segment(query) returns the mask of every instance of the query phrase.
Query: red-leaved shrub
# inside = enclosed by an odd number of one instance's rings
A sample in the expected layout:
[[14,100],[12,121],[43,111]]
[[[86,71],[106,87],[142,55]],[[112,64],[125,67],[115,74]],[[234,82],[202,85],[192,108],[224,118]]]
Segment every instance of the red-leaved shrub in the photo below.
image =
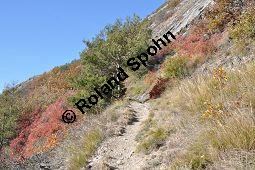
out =
[[159,97],[166,88],[167,86],[167,82],[168,84],[169,79],[165,78],[159,78],[157,82],[150,92],[149,95],[150,95],[150,99],[155,99]]
[[196,34],[190,34],[187,36],[182,36],[178,37],[177,41],[175,41],[174,46],[180,54],[180,55],[191,56],[197,55],[198,56],[205,57],[212,54],[216,49],[216,44],[215,44],[217,36],[207,37],[202,35]]
[[21,131],[19,135],[16,139],[12,140],[10,146],[12,153],[13,158],[20,158],[24,157],[26,158],[32,156],[32,155],[40,152],[45,151],[53,147],[57,142],[55,141],[59,140],[64,137],[64,135],[66,131],[66,127],[64,123],[61,119],[62,114],[64,111],[64,101],[63,99],[59,99],[53,104],[48,107],[40,116],[36,113],[32,114],[33,115],[38,115],[34,117],[33,123],[29,125],[25,125],[25,128]]

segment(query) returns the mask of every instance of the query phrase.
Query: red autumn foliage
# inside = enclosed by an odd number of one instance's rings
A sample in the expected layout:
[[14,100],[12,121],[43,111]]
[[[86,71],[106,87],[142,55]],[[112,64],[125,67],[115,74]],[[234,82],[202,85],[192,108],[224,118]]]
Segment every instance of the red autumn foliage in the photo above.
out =
[[36,109],[32,114],[30,113],[25,113],[20,116],[17,122],[17,131],[19,131],[25,129],[33,123],[34,121],[35,120],[39,118],[39,113],[43,112],[42,111],[42,109],[40,108]]
[[192,56],[196,55],[198,56],[205,57],[212,54],[216,49],[216,45],[215,43],[217,40],[217,36],[215,35],[211,37],[207,37],[200,34],[190,34],[187,36],[179,36],[175,42],[174,43],[174,47],[180,54],[181,55],[188,56]]
[[202,25],[201,23],[201,28],[192,28],[190,33],[187,35],[183,35],[177,36],[176,40],[174,41],[166,47],[159,51],[155,58],[160,60],[160,59],[165,57],[167,55],[172,53],[177,52],[182,56],[191,56],[189,57],[196,56],[205,57],[212,55],[216,50],[217,43],[220,38],[221,34],[220,33],[211,35],[207,34],[206,33],[206,29],[202,27],[203,23]]
[[[54,135],[58,134],[65,133],[66,128],[64,123],[62,122],[61,118],[62,114],[64,111],[64,101],[63,99],[59,99],[53,104],[48,107],[40,116],[36,113],[32,114],[33,115],[38,115],[33,118],[33,123],[29,125],[28,126],[27,121],[25,121],[24,128],[16,139],[12,140],[10,146],[12,153],[13,158],[20,158],[24,157],[26,158],[31,156],[36,153],[43,151],[45,151],[51,148],[47,148],[47,146],[53,146],[46,142],[52,141],[52,135]],[[58,139],[60,139],[64,136],[58,136]]]
[[163,93],[167,86],[167,84],[169,80],[170,79],[164,78],[159,78],[157,82],[150,92],[149,95],[150,95],[150,99],[155,99],[157,98]]
[[164,47],[160,50],[159,50],[157,54],[154,58],[159,59],[175,51],[174,50],[173,42],[170,43],[166,45],[168,46],[162,46]]

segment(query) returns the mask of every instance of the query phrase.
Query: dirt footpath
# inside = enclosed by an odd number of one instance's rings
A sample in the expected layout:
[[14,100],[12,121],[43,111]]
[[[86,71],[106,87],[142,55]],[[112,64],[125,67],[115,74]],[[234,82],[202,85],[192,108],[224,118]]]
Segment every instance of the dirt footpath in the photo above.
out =
[[116,169],[131,170],[129,169],[136,170],[141,169],[145,166],[146,160],[146,156],[135,152],[137,144],[135,138],[139,131],[141,127],[141,123],[146,120],[149,114],[149,104],[147,103],[143,104],[135,102],[133,102],[130,106],[131,109],[134,110],[136,117],[136,121],[126,127],[125,131],[121,136],[117,136],[110,138],[102,143],[89,165],[89,169],[95,170],[104,169]]

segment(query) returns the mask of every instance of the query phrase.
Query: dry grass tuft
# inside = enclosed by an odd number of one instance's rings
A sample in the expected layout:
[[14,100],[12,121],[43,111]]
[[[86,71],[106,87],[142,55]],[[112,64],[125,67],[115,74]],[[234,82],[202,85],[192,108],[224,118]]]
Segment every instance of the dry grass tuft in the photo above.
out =
[[89,157],[94,153],[98,145],[102,140],[102,132],[99,130],[92,130],[87,134],[82,142],[81,147],[72,149],[73,155],[71,158],[70,163],[70,168],[68,168],[74,170],[76,169],[85,168],[88,162]]
[[[255,82],[254,78],[255,70],[255,64],[253,63],[248,65],[246,69],[233,72],[227,72],[222,68],[215,69],[212,76],[202,77],[195,78],[191,80],[184,80],[179,87],[171,90],[169,94],[165,94],[166,98],[170,99],[174,106],[178,107],[180,111],[198,120],[193,122],[195,128],[198,123],[201,132],[197,134],[194,141],[188,146],[185,154],[177,156],[172,165],[173,168],[177,168],[184,167],[192,169],[202,169],[219,166],[217,162],[222,162],[223,158],[219,157],[222,153],[226,154],[234,150],[238,152],[245,152],[249,155],[255,151],[255,116],[254,111],[255,105],[254,100],[255,102]],[[254,163],[250,164],[246,164],[245,161],[250,163],[250,159],[255,159],[255,155],[253,153],[253,157],[249,157],[249,161],[244,158],[245,162],[232,162],[231,165],[233,168],[240,167],[246,168],[252,166],[254,167]]]
[[143,122],[143,126],[140,131],[136,137],[136,139],[138,142],[137,151],[140,152],[147,154],[151,153],[154,149],[160,148],[165,142],[168,136],[170,131],[166,128],[158,125],[156,120],[154,118],[154,114],[152,113],[151,112],[147,120]]

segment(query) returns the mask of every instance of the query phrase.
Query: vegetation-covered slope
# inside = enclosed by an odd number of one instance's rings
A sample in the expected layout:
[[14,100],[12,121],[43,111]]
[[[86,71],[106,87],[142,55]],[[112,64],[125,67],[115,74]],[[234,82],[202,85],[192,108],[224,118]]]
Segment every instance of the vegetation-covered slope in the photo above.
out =
[[[254,47],[255,37],[254,2],[250,0],[218,0],[210,4],[211,1],[199,1],[173,0],[165,3],[160,9],[143,21],[135,16],[123,22],[119,21],[106,27],[94,40],[85,42],[87,47],[81,54],[80,60],[57,68],[20,85],[6,89],[0,97],[0,111],[1,131],[0,135],[1,161],[0,168],[19,169],[48,169],[68,169],[97,168],[99,163],[101,168],[120,167],[124,169],[131,165],[125,157],[130,155],[130,160],[143,162],[136,165],[133,161],[134,168],[159,169],[208,169],[212,168],[221,169],[233,168],[248,169],[253,169],[255,160],[254,99]],[[151,38],[167,29],[172,29],[177,36],[177,40],[163,50],[149,61],[150,65],[149,71],[145,69],[137,73],[129,72],[130,78],[114,90],[112,94],[119,93],[119,89],[125,89],[126,94],[118,99],[111,97],[104,100],[85,115],[78,115],[77,122],[71,125],[64,124],[61,119],[62,112],[68,108],[72,108],[74,103],[81,98],[88,97],[94,88],[105,82],[108,77],[115,73],[118,66],[126,67],[125,61],[129,58],[137,55],[147,48]],[[103,152],[101,148],[114,139],[121,141],[128,137],[132,137],[131,143],[137,143],[137,146],[130,146],[136,149],[129,154],[122,150],[123,155],[115,157],[122,145],[113,144]],[[140,102],[146,102],[146,109],[149,104],[150,114],[145,113],[142,120],[137,119],[141,113],[131,102],[135,101]],[[142,121],[140,125],[133,122]],[[124,148],[130,145],[123,143]],[[113,150],[112,154],[108,149]]]

